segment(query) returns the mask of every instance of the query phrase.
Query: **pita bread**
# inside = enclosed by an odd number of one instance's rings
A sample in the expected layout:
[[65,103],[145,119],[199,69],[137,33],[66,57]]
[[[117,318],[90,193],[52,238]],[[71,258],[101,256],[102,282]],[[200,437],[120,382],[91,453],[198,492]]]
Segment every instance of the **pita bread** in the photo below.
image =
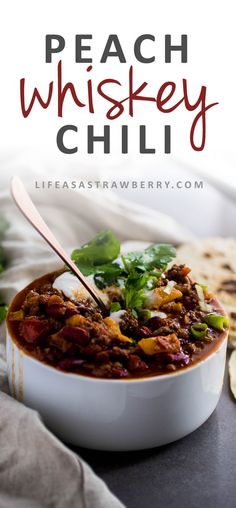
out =
[[236,348],[236,240],[229,238],[218,238],[212,238],[200,239],[190,243],[184,244],[177,248],[177,262],[186,264],[192,269],[191,277],[200,283],[208,285],[210,290],[215,293],[224,308],[230,319],[230,331],[229,336],[232,346]]
[[231,390],[235,398],[236,398],[236,350],[234,350],[231,354],[229,362],[229,368],[230,386]]

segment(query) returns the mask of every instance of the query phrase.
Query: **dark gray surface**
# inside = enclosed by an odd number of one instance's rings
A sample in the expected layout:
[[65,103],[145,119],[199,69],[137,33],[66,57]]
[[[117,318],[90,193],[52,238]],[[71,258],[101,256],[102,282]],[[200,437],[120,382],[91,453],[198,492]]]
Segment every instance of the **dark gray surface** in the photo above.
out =
[[198,508],[236,508],[236,404],[229,391],[228,382],[228,376],[226,373],[223,392],[217,408],[207,422],[192,434],[172,444],[150,450],[135,452],[109,453],[80,449],[76,451],[89,463],[97,474],[106,482],[109,487],[128,508]]

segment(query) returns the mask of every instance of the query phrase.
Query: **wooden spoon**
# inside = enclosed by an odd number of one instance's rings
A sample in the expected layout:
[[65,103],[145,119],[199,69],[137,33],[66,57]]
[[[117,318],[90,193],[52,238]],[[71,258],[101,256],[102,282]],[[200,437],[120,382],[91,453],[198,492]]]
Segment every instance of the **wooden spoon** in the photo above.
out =
[[103,314],[107,316],[108,311],[104,303],[99,296],[94,288],[89,283],[82,273],[67,254],[44,221],[40,214],[33,203],[22,182],[18,177],[14,176],[11,181],[11,192],[14,200],[19,209],[31,224],[69,268],[80,281],[101,309]]

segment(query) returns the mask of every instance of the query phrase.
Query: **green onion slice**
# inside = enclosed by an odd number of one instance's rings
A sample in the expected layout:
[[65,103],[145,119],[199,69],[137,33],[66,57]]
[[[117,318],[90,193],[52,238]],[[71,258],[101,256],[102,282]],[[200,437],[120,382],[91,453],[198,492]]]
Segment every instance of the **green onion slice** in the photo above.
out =
[[204,339],[206,336],[207,332],[207,328],[208,328],[206,323],[196,323],[191,326],[191,332],[193,336],[197,339]]
[[198,284],[198,286],[200,286],[203,290],[204,293],[208,291],[208,285],[204,284]]
[[138,315],[139,313],[139,317],[145,322],[147,322],[150,318],[151,320],[152,315],[151,311],[148,309],[140,309]]
[[205,315],[204,320],[208,325],[217,330],[223,331],[225,329],[229,327],[229,318],[226,316],[221,315],[217,314],[210,314],[206,316]]

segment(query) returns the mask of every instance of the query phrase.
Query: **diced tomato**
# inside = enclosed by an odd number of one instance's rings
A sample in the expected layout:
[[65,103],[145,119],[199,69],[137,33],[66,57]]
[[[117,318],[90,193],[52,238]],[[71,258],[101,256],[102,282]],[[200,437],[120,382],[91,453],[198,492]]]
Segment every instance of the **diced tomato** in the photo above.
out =
[[30,317],[25,319],[22,323],[20,328],[21,334],[26,341],[30,343],[34,343],[38,341],[41,337],[47,333],[49,329],[48,321],[46,320],[35,317]]
[[189,267],[185,266],[184,266],[181,271],[181,272],[183,276],[187,276],[191,271],[191,269]]

